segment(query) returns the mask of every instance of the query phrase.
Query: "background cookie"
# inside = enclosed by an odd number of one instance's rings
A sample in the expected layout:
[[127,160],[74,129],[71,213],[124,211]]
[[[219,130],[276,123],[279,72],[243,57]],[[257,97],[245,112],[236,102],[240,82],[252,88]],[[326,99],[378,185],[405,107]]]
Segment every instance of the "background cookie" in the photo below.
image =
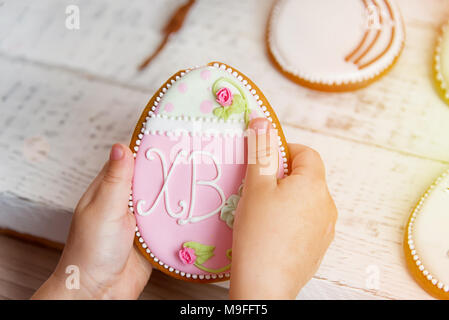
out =
[[270,55],[276,66],[289,78],[301,84],[318,90],[337,91],[356,89],[367,85],[388,71],[400,55],[403,45],[405,34],[401,17],[397,6],[392,0],[279,0],[273,8],[267,31],[267,44]]
[[245,129],[250,118],[267,117],[278,130],[279,148],[279,162],[278,177],[288,173],[288,152],[284,136],[274,112],[260,90],[245,75],[222,63],[212,63],[207,66],[180,71],[168,80],[156,93],[146,107],[137,125],[130,145],[136,159],[130,207],[136,217],[137,225],[135,242],[139,249],[155,267],[172,276],[188,281],[208,282],[225,280],[230,276],[232,237],[232,232],[235,210],[241,195],[246,166]]
[[444,100],[449,104],[449,31],[448,22],[441,29],[441,33],[438,38],[436,47],[435,51],[434,66],[434,71],[438,87],[439,92]]
[[411,273],[420,285],[428,292],[436,298],[445,299],[449,299],[449,188],[449,175],[448,172],[440,177],[429,189],[423,196],[410,217],[407,225],[405,234],[404,247],[407,264]]

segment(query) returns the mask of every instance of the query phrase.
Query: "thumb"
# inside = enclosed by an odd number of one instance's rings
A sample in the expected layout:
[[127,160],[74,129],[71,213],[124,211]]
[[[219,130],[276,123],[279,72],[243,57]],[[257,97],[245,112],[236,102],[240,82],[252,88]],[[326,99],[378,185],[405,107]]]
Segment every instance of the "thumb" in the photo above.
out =
[[121,144],[114,144],[111,149],[109,161],[106,164],[104,170],[104,174],[100,182],[96,193],[92,200],[92,205],[95,206],[98,211],[105,212],[111,218],[121,216],[127,210],[133,174],[134,162],[132,153],[129,148]]
[[264,118],[257,118],[250,121],[248,128],[248,163],[245,184],[249,186],[262,184],[267,185],[269,184],[276,185],[278,168],[279,154],[277,140],[277,130],[273,128],[268,120]]

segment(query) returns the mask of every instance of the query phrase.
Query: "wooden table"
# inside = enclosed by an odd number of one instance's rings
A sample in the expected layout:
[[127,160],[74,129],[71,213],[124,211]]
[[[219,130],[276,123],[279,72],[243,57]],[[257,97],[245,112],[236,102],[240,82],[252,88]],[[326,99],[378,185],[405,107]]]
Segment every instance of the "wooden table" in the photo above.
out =
[[[449,165],[449,108],[436,94],[432,78],[432,54],[439,26],[449,18],[449,2],[442,0],[398,0],[405,21],[407,37],[404,51],[398,63],[388,75],[365,89],[346,93],[321,93],[301,87],[284,78],[268,61],[264,42],[266,21],[272,4],[271,0],[223,1],[199,0],[192,9],[183,28],[144,72],[138,73],[136,67],[157,45],[161,38],[160,29],[182,0],[147,0],[106,1],[13,0],[0,2],[0,209],[0,226],[61,242],[65,240],[71,212],[83,191],[105,161],[110,147],[116,141],[127,143],[140,112],[156,88],[176,70],[217,60],[229,63],[256,81],[276,110],[289,141],[307,144],[320,152],[326,164],[330,189],[339,210],[336,237],[315,277],[299,294],[299,299],[425,299],[430,298],[412,279],[405,268],[402,246],[404,224],[412,208],[429,185]],[[66,5],[77,4],[80,10],[80,30],[70,30],[65,27]]]
[[[0,299],[29,299],[40,286],[50,275],[56,266],[60,256],[60,251],[47,247],[37,246],[31,243],[0,235],[0,255],[2,259],[0,261]],[[182,300],[185,299],[210,299],[223,300],[228,298],[228,290],[211,284],[203,285],[199,286],[195,284],[180,281],[165,275],[158,271],[153,271],[151,278],[141,294],[139,298],[155,300],[168,299]]]

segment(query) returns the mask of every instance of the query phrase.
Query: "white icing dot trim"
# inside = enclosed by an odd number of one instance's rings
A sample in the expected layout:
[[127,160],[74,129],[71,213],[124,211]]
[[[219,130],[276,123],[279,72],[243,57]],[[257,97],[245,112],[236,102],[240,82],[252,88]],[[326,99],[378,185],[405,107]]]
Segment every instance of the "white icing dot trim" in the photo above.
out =
[[184,130],[181,129],[174,131],[152,130],[145,132],[145,135],[159,135],[159,136],[163,135],[177,137],[183,136],[202,137],[208,138],[213,137],[223,137],[225,138],[240,137],[247,136],[243,132],[237,131],[231,131],[222,133],[216,130],[204,131],[206,132],[192,131],[191,132]]
[[[193,121],[198,121],[206,123],[226,123],[235,124],[244,123],[244,121],[239,121],[232,119],[225,121],[221,119],[202,117],[180,116],[174,116],[155,114],[154,112],[164,94],[173,84],[183,76],[193,69],[188,69],[184,72],[182,72],[173,79],[172,79],[157,93],[158,95],[149,112],[145,122],[142,123],[140,132],[133,147],[134,152],[133,155],[135,159],[144,135],[169,135],[186,134],[195,135],[195,132],[187,132],[186,130],[174,131],[146,129],[147,121],[161,118],[169,120],[190,122]],[[145,251],[155,262],[164,267],[164,269],[171,273],[173,272],[178,275],[188,278],[204,280],[230,278],[230,272],[215,274],[193,274],[183,272],[163,262],[151,252],[148,245],[142,237],[137,226],[135,230],[139,243]],[[270,122],[272,122],[273,128],[277,128],[264,105],[256,89],[251,87],[246,79],[231,68],[223,64],[214,63],[213,67],[220,69],[225,70],[239,81],[242,85],[247,87],[250,92],[254,97],[262,111]],[[283,151],[283,162],[284,173],[288,173],[288,164],[285,155],[285,148],[282,144],[282,138],[278,135],[280,150]],[[230,137],[234,135],[244,135],[244,132],[235,130],[219,134]],[[134,212],[132,197],[132,191],[130,192],[129,205],[130,211]],[[196,135],[202,135],[207,136],[209,132],[197,132]],[[214,133],[209,133],[212,137]]]
[[[199,118],[187,116],[173,116],[152,114],[147,120],[143,134],[144,135],[158,131],[162,132],[168,136],[179,136],[183,131],[187,133],[203,134],[203,133],[216,136],[223,132],[229,132],[233,135],[237,135],[241,136],[245,131],[245,125],[244,121],[231,120],[225,121],[223,119],[213,118]],[[142,138],[138,138],[135,145],[139,146]]]
[[448,86],[445,79],[444,78],[441,71],[441,52],[442,48],[441,47],[443,39],[443,37],[448,31],[449,26],[449,22],[448,22],[442,26],[441,33],[438,37],[435,52],[434,61],[435,75],[440,87],[442,90],[445,98],[449,100],[449,95]]
[[156,114],[152,112],[151,113],[146,119],[147,121],[151,118],[160,118],[169,120],[173,120],[191,122],[202,122],[223,123],[244,123],[243,119],[236,120],[238,119],[231,119],[225,120],[221,118],[219,119],[215,117],[195,117],[186,115],[178,116],[172,116],[165,114]]
[[409,253],[415,262],[418,268],[431,284],[442,290],[447,293],[449,290],[449,285],[442,282],[437,279],[425,268],[415,247],[413,237],[414,224],[416,220],[415,218],[421,213],[421,209],[424,202],[429,196],[429,192],[437,186],[441,181],[444,178],[449,174],[449,170],[438,177],[421,198],[418,204],[413,211],[409,222],[406,228],[407,232],[407,243],[410,250]]

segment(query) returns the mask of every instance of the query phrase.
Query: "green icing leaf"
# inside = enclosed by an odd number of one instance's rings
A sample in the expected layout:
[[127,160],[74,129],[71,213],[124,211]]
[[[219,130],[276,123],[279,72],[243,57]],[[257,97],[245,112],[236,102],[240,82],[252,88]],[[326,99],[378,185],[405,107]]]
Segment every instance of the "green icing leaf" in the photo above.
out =
[[250,120],[249,117],[250,112],[249,114],[249,109],[246,109],[245,112],[244,117],[245,115],[245,122],[247,126]]
[[194,249],[196,257],[197,257],[195,262],[201,265],[214,256],[214,252],[215,246],[204,245],[200,243],[192,241],[183,244],[184,247],[186,247]]
[[241,113],[245,111],[245,105],[246,105],[244,100],[240,95],[236,94],[233,97],[233,102],[230,108],[232,111],[232,113],[236,113],[237,114]]
[[219,83],[220,85],[220,82],[224,80],[227,81],[225,80],[227,79],[222,77],[215,81],[212,87],[212,91],[215,96],[216,94],[220,88]]
[[226,120],[233,114],[238,114],[244,112],[246,107],[246,103],[243,98],[239,95],[235,94],[233,98],[233,102],[231,106],[227,107],[220,107],[216,108],[213,110],[213,114],[219,118],[224,118],[222,119]]
[[227,120],[229,117],[233,112],[234,111],[230,108],[232,107],[225,107],[224,117],[223,115],[224,120]]
[[216,107],[213,111],[213,114],[218,117],[220,118],[222,117],[224,112],[224,108],[220,107],[217,108]]

